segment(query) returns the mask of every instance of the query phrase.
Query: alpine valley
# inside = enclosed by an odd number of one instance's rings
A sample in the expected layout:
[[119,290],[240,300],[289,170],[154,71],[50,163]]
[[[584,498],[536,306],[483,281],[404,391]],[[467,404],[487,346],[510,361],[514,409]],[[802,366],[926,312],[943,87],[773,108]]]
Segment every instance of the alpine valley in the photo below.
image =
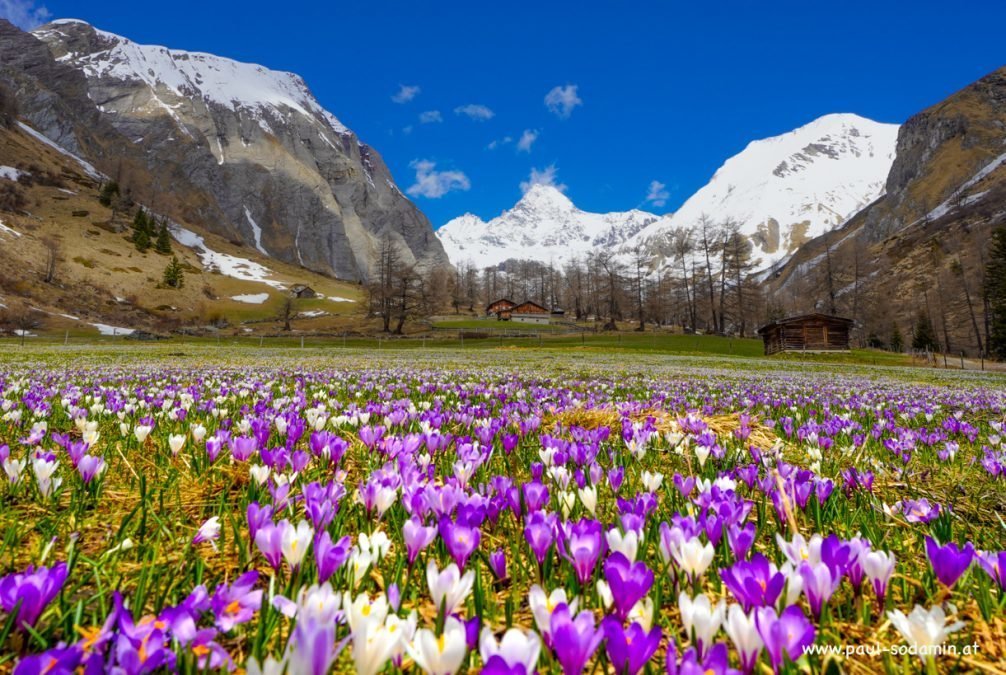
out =
[[[990,331],[982,287],[989,238],[1006,211],[1006,69],[998,70],[896,126],[849,113],[827,114],[785,134],[749,142],[673,213],[657,215],[632,205],[619,212],[591,213],[578,208],[559,186],[532,183],[513,207],[486,221],[468,212],[437,229],[398,186],[378,153],[318,102],[300,76],[207,54],[143,45],[76,20],[58,20],[27,32],[0,20],[0,239],[6,266],[0,278],[0,312],[38,312],[46,329],[105,332],[205,330],[226,325],[245,333],[277,330],[277,314],[307,332],[428,328],[438,313],[477,312],[503,295],[566,310],[567,320],[617,322],[746,335],[758,324],[785,313],[816,311],[852,317],[860,343],[909,333],[920,315],[930,320],[946,349],[982,353]],[[147,218],[161,239],[156,246],[137,240],[137,224]]]

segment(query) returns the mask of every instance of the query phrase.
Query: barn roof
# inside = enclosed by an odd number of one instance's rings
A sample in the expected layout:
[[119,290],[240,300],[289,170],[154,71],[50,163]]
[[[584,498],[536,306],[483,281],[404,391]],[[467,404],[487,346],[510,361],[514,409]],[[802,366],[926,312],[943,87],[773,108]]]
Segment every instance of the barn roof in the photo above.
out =
[[541,312],[547,313],[549,310],[542,306],[532,301],[526,301],[514,307],[515,313],[520,313],[515,311],[524,308],[529,308],[527,309],[535,308]]
[[772,327],[779,326],[802,323],[809,320],[815,319],[844,324],[848,326],[855,324],[853,320],[848,318],[821,313],[810,313],[806,314],[793,316],[777,320],[769,323],[759,328],[757,332],[760,334]]

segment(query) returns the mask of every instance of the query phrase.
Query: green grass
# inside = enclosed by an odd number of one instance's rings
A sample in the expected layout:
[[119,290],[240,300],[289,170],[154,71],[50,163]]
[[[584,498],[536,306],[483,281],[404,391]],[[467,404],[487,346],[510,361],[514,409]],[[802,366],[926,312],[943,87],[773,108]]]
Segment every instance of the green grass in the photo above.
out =
[[438,329],[486,330],[494,332],[525,332],[548,331],[566,331],[572,328],[567,325],[543,324],[533,324],[514,321],[500,321],[493,319],[459,319],[438,321],[432,324],[433,328]]

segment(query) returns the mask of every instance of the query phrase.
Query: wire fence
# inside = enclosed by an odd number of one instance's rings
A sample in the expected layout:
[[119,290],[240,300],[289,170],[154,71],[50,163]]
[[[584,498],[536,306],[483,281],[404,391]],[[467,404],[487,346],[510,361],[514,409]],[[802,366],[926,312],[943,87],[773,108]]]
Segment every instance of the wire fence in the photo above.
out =
[[37,332],[22,336],[0,336],[0,349],[13,349],[35,345],[76,347],[83,346],[117,345],[128,346],[187,344],[214,345],[222,347],[303,349],[432,349],[436,348],[467,349],[515,347],[626,349],[646,351],[704,353],[739,356],[759,356],[762,352],[761,340],[680,334],[658,331],[639,332],[625,331],[504,329],[462,328],[450,329],[442,328],[424,333],[407,335],[336,333],[287,333],[260,335],[221,333],[217,334],[156,336],[144,333],[96,335],[88,334]]

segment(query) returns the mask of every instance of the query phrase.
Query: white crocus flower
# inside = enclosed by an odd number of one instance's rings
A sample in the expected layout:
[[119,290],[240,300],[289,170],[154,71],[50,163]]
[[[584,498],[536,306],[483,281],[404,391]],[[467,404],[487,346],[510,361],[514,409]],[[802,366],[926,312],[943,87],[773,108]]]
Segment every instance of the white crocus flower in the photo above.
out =
[[663,481],[664,475],[658,472],[652,473],[648,471],[643,471],[641,475],[641,480],[644,487],[648,492],[655,493],[660,487]]
[[531,673],[535,672],[541,649],[541,640],[535,632],[531,631],[526,632],[518,628],[510,628],[504,634],[498,643],[491,629],[485,626],[481,633],[479,643],[479,651],[483,663],[487,662],[494,656],[500,656],[512,670],[521,665],[525,673]]
[[138,443],[143,444],[152,430],[152,427],[148,425],[137,425],[133,430],[134,437],[135,437]]
[[539,631],[546,634],[549,630],[552,613],[558,605],[565,603],[569,606],[571,615],[575,616],[579,602],[575,599],[570,602],[564,588],[557,588],[547,595],[540,585],[535,584],[529,590],[528,599],[529,605]]
[[699,594],[693,600],[687,593],[683,592],[679,596],[679,607],[681,614],[681,621],[687,633],[694,634],[696,641],[702,644],[704,648],[711,646],[715,635],[723,622],[727,605],[722,599],[714,608],[706,594]]
[[442,634],[438,637],[430,629],[419,629],[406,649],[417,665],[425,672],[431,675],[453,675],[461,668],[466,652],[467,646],[466,631],[462,622],[450,615],[445,622]]
[[253,480],[259,485],[264,485],[268,479],[271,472],[270,468],[264,465],[252,465],[249,469],[249,473]]
[[937,605],[928,610],[917,604],[907,617],[901,610],[888,611],[887,615],[889,619],[905,640],[924,661],[932,659],[950,634],[964,627],[964,622],[960,621],[947,625],[947,618],[941,606]]
[[724,626],[725,631],[736,648],[741,660],[742,665],[746,668],[754,664],[764,646],[764,643],[757,629],[754,612],[749,615],[745,613],[741,606],[735,604],[730,606]]
[[437,567],[435,561],[430,559],[427,566],[427,581],[431,596],[438,611],[443,609],[447,615],[453,614],[457,609],[461,607],[471,591],[474,581],[474,572],[470,569],[462,576],[456,564],[451,563],[441,571]]
[[693,580],[704,574],[713,561],[715,550],[711,543],[703,544],[697,536],[683,542],[678,546],[672,546],[670,551],[679,568],[687,574]]
[[291,568],[298,568],[306,555],[311,543],[314,533],[313,529],[306,520],[301,520],[296,527],[287,522],[283,530],[281,542],[281,551],[284,558]]
[[611,552],[620,552],[631,562],[635,562],[641,537],[635,530],[630,530],[623,534],[617,528],[613,528],[606,533],[606,541]]
[[186,439],[184,434],[173,435],[169,435],[168,441],[169,447],[173,455],[177,455],[182,448],[184,447]]
[[593,516],[596,516],[597,496],[597,489],[592,484],[578,490],[578,494],[581,502],[586,510]]
[[11,484],[17,484],[20,480],[23,471],[27,464],[27,459],[17,459],[9,457],[3,461],[3,468]]
[[648,595],[635,604],[629,613],[628,617],[629,623],[639,623],[647,633],[649,632],[652,626],[654,611],[654,604],[652,599]]

